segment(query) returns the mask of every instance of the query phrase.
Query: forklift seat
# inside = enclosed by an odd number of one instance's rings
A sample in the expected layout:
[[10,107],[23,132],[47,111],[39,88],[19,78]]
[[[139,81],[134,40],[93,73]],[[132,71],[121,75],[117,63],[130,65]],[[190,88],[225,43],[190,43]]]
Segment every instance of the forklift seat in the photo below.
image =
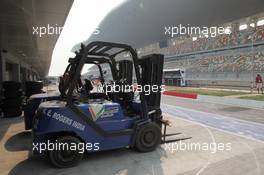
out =
[[103,93],[98,92],[92,93],[91,92],[93,89],[93,85],[90,80],[86,79],[84,79],[85,83],[84,82],[84,86],[88,99],[101,99],[106,98],[106,95]]
[[93,86],[90,80],[86,79],[84,79],[85,83],[84,81],[84,87],[87,94],[90,94],[90,90],[91,92],[93,90]]

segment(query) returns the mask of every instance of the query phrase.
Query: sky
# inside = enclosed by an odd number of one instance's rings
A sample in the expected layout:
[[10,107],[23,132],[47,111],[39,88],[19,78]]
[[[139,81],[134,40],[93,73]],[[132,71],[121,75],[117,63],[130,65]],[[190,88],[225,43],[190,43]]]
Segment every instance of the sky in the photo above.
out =
[[[98,27],[100,23],[107,15],[112,10],[121,4],[126,0],[74,0],[73,4],[67,18],[63,29],[61,33],[53,51],[51,64],[49,72],[49,76],[57,76],[62,75],[68,63],[68,58],[76,55],[71,51],[74,45],[86,40],[93,34],[95,30],[100,30]],[[88,67],[85,67],[84,70],[88,70]]]

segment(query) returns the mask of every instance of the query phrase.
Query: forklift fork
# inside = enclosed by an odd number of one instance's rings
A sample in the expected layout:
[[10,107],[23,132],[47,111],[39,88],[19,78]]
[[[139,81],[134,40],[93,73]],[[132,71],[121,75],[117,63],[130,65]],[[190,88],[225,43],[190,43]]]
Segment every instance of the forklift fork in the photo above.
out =
[[164,126],[163,133],[162,137],[161,144],[175,142],[183,140],[191,139],[193,137],[187,137],[174,139],[166,140],[166,137],[168,137],[183,134],[181,133],[172,133],[168,134],[166,133],[167,131],[167,126],[171,126],[170,123],[170,121],[169,120],[165,120],[161,119],[160,121],[163,126]]

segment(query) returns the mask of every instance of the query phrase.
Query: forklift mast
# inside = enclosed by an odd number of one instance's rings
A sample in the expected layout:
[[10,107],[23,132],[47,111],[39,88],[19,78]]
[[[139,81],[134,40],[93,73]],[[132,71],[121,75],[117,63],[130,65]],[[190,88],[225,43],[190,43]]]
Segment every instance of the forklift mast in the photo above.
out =
[[150,109],[148,110],[154,110],[152,109],[160,108],[161,92],[162,78],[163,72],[163,68],[164,56],[160,54],[151,54],[153,55],[148,55],[139,59],[139,63],[141,70],[141,77],[144,81],[142,82],[142,86],[150,85],[151,87],[155,85],[159,87],[158,92],[151,92],[150,95],[145,95],[145,97],[147,104]]
[[140,75],[142,80],[144,80],[141,84],[143,87],[149,85],[151,86],[149,87],[157,86],[159,91],[155,92],[151,92],[149,95],[145,94],[145,100],[147,104],[148,112],[148,114],[153,121],[160,124],[159,122],[162,118],[162,113],[160,108],[161,94],[161,87],[162,83],[163,71],[164,55],[158,54],[152,54],[143,57],[139,59]]
[[133,75],[133,62],[129,60],[122,60],[118,62],[118,75],[119,79],[121,79],[125,80],[125,83],[129,85],[133,84],[132,83]]

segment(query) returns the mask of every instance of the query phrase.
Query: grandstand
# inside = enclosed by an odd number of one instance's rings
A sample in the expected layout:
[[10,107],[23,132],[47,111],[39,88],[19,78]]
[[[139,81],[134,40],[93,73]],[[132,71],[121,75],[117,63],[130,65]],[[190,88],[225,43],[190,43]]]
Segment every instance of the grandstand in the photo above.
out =
[[220,25],[226,27],[225,34],[219,35],[215,37],[203,36],[183,36],[167,39],[169,40],[154,43],[142,48],[138,49],[138,54],[141,56],[156,52],[165,54],[165,69],[186,69],[186,86],[205,86],[239,88],[247,88],[251,87],[251,83],[257,73],[264,74],[264,14],[259,14],[246,18],[237,20],[222,25]]

